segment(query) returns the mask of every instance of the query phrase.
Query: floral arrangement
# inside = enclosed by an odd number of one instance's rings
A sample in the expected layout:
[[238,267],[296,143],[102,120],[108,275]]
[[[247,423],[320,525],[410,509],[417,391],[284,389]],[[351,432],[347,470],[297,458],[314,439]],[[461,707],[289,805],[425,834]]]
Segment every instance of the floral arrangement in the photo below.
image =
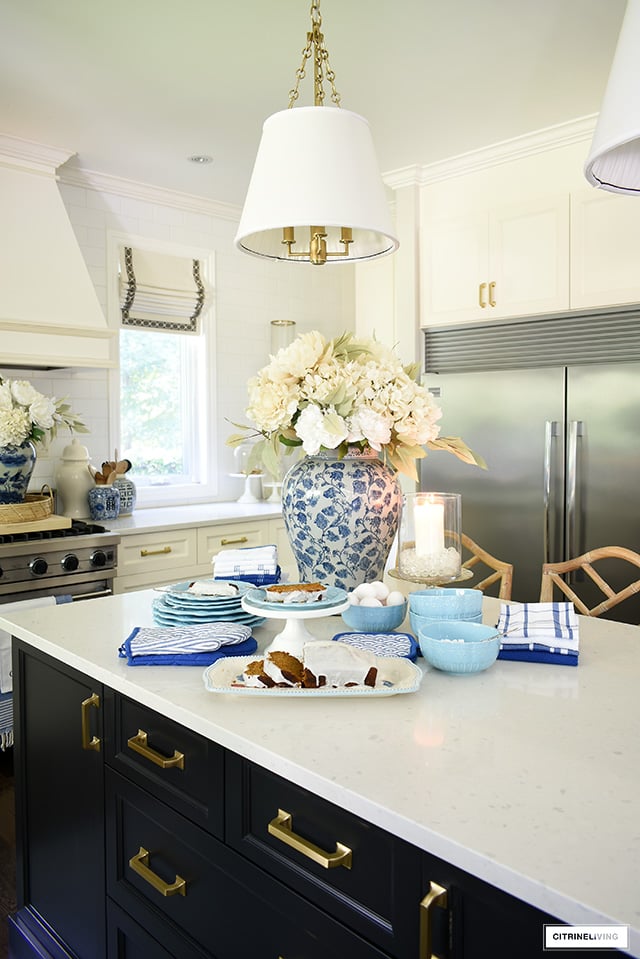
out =
[[40,442],[47,437],[55,437],[59,426],[64,426],[72,432],[87,433],[88,430],[66,402],[55,398],[45,396],[39,392],[27,380],[4,380],[0,379],[0,447],[19,446],[26,441]]
[[[271,358],[269,364],[248,382],[249,404],[245,414],[257,426],[252,435],[259,438],[252,451],[252,462],[262,462],[272,475],[279,475],[279,453],[301,448],[309,456],[325,450],[334,450],[342,457],[350,447],[379,451],[384,462],[413,479],[417,479],[416,461],[427,455],[425,448],[449,450],[465,462],[485,467],[484,461],[470,450],[461,439],[440,437],[437,422],[443,413],[428,390],[416,382],[417,365],[404,367],[395,353],[375,340],[357,340],[351,332],[330,341],[316,331],[302,335]],[[228,437],[228,445],[237,445],[246,441],[250,427],[241,426],[244,432]]]

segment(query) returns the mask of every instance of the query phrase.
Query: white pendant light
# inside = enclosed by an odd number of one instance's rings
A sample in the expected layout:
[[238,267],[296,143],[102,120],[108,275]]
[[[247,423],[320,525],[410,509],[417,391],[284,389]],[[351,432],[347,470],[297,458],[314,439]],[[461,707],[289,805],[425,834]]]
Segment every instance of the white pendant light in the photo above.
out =
[[[320,27],[319,0],[314,0],[311,7],[312,30],[307,34],[307,44],[295,86],[290,95],[289,109],[274,114],[266,120],[235,242],[238,249],[254,255],[283,261],[312,263],[316,265],[372,259],[395,251],[398,246],[368,124],[364,118],[341,108]],[[305,62],[313,56],[315,106],[294,108],[299,82],[305,75]],[[333,107],[323,107],[325,78],[331,83]]]
[[628,0],[627,6],[605,94],[593,138],[590,153],[585,166],[585,176],[592,185],[614,193],[640,195],[640,0]]

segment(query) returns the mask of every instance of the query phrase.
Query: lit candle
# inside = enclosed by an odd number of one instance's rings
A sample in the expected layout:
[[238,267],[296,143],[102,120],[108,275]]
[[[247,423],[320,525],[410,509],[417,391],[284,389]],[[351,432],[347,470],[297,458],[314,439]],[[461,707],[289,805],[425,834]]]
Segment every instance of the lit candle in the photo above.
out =
[[417,556],[427,556],[436,555],[444,551],[445,546],[444,535],[444,504],[431,501],[424,501],[415,503],[414,510],[415,540],[415,551]]

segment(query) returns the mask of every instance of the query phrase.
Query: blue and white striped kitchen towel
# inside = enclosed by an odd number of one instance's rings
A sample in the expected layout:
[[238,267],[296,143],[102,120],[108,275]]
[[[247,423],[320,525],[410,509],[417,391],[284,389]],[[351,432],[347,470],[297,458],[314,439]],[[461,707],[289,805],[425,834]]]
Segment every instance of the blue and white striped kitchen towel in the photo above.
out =
[[246,625],[220,622],[191,626],[159,627],[135,627],[119,649],[119,657],[128,659],[128,665],[182,665],[193,666],[208,665],[225,656],[251,655],[257,648],[257,643],[251,634],[251,628]]
[[570,665],[577,665],[579,653],[579,627],[577,615],[573,604],[568,602],[557,602],[553,603],[523,603],[501,604],[501,610],[497,628],[502,635],[498,658]]
[[280,568],[278,564],[277,546],[273,545],[222,550],[217,554],[213,561],[213,579],[230,579],[253,583],[255,585],[270,585],[280,580]]

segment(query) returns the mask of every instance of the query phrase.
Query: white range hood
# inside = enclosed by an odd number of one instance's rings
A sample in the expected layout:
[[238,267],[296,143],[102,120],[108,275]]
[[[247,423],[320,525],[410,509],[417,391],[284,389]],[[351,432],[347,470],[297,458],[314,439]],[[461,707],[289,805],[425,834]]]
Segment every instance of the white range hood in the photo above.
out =
[[114,335],[109,329],[58,188],[56,170],[73,155],[66,151],[0,134],[0,367],[114,367],[110,345]]

